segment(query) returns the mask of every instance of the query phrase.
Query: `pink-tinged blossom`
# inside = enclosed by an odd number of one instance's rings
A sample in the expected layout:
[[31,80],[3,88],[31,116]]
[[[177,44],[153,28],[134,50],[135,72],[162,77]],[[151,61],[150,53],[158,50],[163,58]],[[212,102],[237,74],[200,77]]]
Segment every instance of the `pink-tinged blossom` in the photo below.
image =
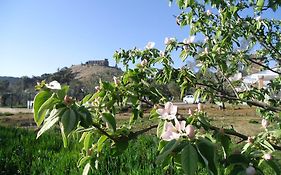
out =
[[250,166],[246,168],[246,174],[249,175],[255,175],[256,173],[256,171],[254,167],[252,166]]
[[172,124],[174,123],[168,122],[165,125],[165,129],[163,133],[162,133],[160,137],[164,140],[166,141],[170,141],[176,139],[176,140],[180,138],[180,133],[178,133],[176,127]]
[[195,36],[190,36],[189,38],[185,38],[183,41],[184,44],[190,44],[194,42],[195,38]]
[[95,86],[95,90],[98,91],[100,90],[100,86]]
[[189,125],[186,126],[185,131],[187,136],[191,139],[195,137],[195,130],[194,126],[189,124]]
[[154,48],[155,44],[155,42],[148,42],[146,46],[145,47],[146,49],[150,49]]
[[269,121],[265,119],[262,119],[261,126],[262,124],[262,127],[266,129],[269,125]]
[[159,57],[165,57],[165,52],[164,51],[160,51],[159,55],[161,56]]
[[272,155],[269,153],[267,153],[263,155],[263,158],[266,160],[272,160]]
[[165,108],[163,109],[157,109],[156,113],[157,112],[160,115],[159,118],[165,120],[172,120],[176,118],[177,110],[177,106],[175,106],[170,102],[168,102],[165,104]]
[[197,109],[198,111],[202,111],[202,104],[200,103],[197,104]]
[[193,112],[189,107],[188,114],[191,115],[193,114]]
[[182,120],[184,121],[178,121],[175,117],[175,127],[178,132],[181,133],[184,131],[185,131],[186,127],[185,128],[186,124],[186,121]]
[[56,90],[60,90],[61,88],[61,87],[60,83],[56,81],[53,81],[48,84],[45,84],[46,87],[50,89]]

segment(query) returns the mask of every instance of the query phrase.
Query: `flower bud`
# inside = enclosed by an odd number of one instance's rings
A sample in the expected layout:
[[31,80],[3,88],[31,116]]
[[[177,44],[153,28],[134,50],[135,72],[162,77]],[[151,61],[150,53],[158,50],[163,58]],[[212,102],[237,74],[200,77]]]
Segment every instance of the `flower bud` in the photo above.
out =
[[198,103],[197,106],[198,111],[202,111],[203,108],[201,103]]
[[166,37],[164,41],[164,44],[167,45],[174,43],[176,40],[175,38],[170,38]]
[[115,85],[118,85],[120,83],[117,77],[114,76],[113,78]]
[[248,136],[247,142],[251,144],[255,143],[254,142],[254,138],[250,136],[249,138]]
[[266,160],[272,160],[272,155],[269,153],[267,153],[263,155],[263,158]]
[[160,51],[159,55],[161,56],[159,57],[165,57],[165,52],[164,51]]
[[191,115],[193,114],[193,112],[189,107],[188,112],[188,114]]
[[71,97],[66,95],[64,98],[64,102],[67,106],[68,105],[72,104],[73,100]]
[[262,119],[262,123],[261,121],[262,127],[266,129],[269,125],[269,121],[265,119]]
[[195,137],[195,130],[194,126],[189,124],[190,125],[187,125],[185,129],[187,136],[191,139]]
[[246,168],[246,174],[249,175],[255,175],[256,173],[256,171],[254,167],[252,166],[248,166],[250,167]]
[[95,90],[98,91],[100,90],[100,86],[95,86]]

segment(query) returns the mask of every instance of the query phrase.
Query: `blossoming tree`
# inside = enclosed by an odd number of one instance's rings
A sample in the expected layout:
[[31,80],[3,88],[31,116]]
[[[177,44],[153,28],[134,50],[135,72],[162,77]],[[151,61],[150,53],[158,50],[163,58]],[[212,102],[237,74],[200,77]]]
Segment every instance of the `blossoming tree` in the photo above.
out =
[[[175,19],[179,26],[189,26],[189,36],[181,42],[169,36],[164,40],[165,50],[161,51],[155,48],[155,43],[149,42],[143,50],[137,49],[115,51],[114,58],[125,66],[124,74],[120,77],[115,77],[113,82],[100,82],[100,85],[93,94],[89,94],[79,101],[67,95],[68,86],[53,82],[47,84],[42,82],[36,86],[39,91],[34,100],[34,118],[38,126],[43,125],[38,133],[38,137],[54,125],[59,123],[65,147],[69,136],[73,133],[79,133],[84,144],[78,166],[84,166],[85,175],[98,164],[99,157],[103,156],[104,147],[110,147],[113,155],[118,155],[126,149],[129,141],[156,127],[159,140],[159,156],[155,159],[165,167],[172,163],[185,174],[195,174],[199,166],[203,167],[211,174],[264,174],[262,167],[269,167],[277,174],[281,174],[281,167],[278,157],[280,149],[281,127],[280,117],[281,113],[280,98],[273,95],[279,93],[281,85],[280,69],[275,69],[272,65],[279,66],[281,61],[281,41],[280,20],[266,18],[268,12],[273,13],[277,10],[281,3],[277,0],[261,0],[241,1],[237,0],[225,1],[210,0],[206,1],[186,0],[177,0],[176,3],[182,11]],[[242,103],[257,107],[257,111],[261,118],[263,131],[254,136],[249,136],[245,133],[238,133],[235,128],[227,129],[215,127],[209,122],[207,113],[200,110],[179,114],[177,107],[169,101],[154,84],[166,84],[174,80],[180,86],[182,95],[190,88],[196,88],[195,97],[199,96],[205,99],[219,100],[236,105]],[[241,78],[233,78],[241,69],[245,70],[254,66],[277,73],[278,77],[270,81],[266,87],[251,87],[250,89],[238,90],[243,84]],[[196,78],[195,72],[184,65],[179,69],[173,67],[174,59],[180,58],[184,61],[188,58],[193,59],[200,65],[199,70],[203,78]],[[148,120],[159,120],[157,124],[138,131],[132,131],[135,122],[144,115],[144,108],[151,108]],[[131,106],[132,115],[128,125],[119,126],[115,118],[119,108]],[[212,81],[203,77],[207,72],[215,75]],[[173,58],[171,53],[176,50],[180,52],[179,58]],[[247,45],[242,48],[241,41],[247,41]],[[128,66],[135,63],[133,67]]]

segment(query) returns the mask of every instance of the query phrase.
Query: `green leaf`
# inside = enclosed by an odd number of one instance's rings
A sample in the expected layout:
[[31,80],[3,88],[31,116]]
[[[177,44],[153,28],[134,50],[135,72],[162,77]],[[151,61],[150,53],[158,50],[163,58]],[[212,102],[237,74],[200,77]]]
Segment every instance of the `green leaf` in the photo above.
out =
[[207,139],[203,138],[198,140],[197,145],[198,151],[199,151],[201,156],[204,160],[204,158],[208,161],[208,165],[207,163],[206,166],[213,174],[217,174],[216,159],[216,149],[214,144],[210,141]]
[[93,95],[94,94],[89,94],[85,96],[82,100],[82,104],[84,104],[90,100]]
[[80,121],[80,125],[85,128],[86,128],[90,127],[93,123],[92,116],[90,112],[83,106],[80,106],[77,112],[78,116],[79,114]]
[[61,119],[61,121],[63,125],[64,131],[64,133],[68,136],[69,133],[77,126],[78,122],[76,114],[71,108],[69,108],[62,114]]
[[187,175],[194,175],[197,169],[198,157],[198,155],[196,150],[190,143],[184,147],[181,153],[181,161],[182,167],[184,171]]
[[48,100],[51,96],[51,92],[49,91],[42,91],[40,92],[35,96],[34,101],[34,105],[33,109],[34,113],[34,121],[36,122],[37,126],[40,126],[44,119],[45,118],[39,118],[38,116],[38,112],[40,108],[46,100]]
[[78,162],[78,167],[79,167],[86,163],[87,161],[88,163],[91,159],[91,156],[84,156],[86,157],[82,157]]
[[165,121],[161,120],[162,121],[159,121],[157,129],[157,137],[161,138],[159,137],[162,135],[163,131],[166,121],[165,119]]
[[49,117],[47,118],[46,119],[42,127],[37,134],[37,138],[41,136],[44,132],[51,128],[53,125],[59,121],[59,116],[64,109],[62,108],[58,109],[53,109],[51,112]]
[[116,129],[116,121],[114,117],[111,113],[102,113],[102,117],[103,121],[108,123],[115,133]]
[[160,152],[160,155],[157,157],[156,162],[160,162],[164,160],[179,144],[179,141],[178,141],[174,139],[174,140],[171,141],[167,144],[165,146]]
[[85,137],[84,142],[84,150],[86,150],[87,151],[91,146],[93,142],[92,137],[92,133],[90,132],[89,131]]
[[104,135],[102,135],[99,139],[97,143],[97,151],[100,152],[101,152],[102,148],[103,148],[103,144],[107,139],[108,137]]
[[38,111],[38,115],[37,116],[38,118],[37,125],[41,125],[43,121],[45,118],[47,111],[48,110],[53,108],[59,101],[56,97],[56,94],[52,94],[52,96],[45,101],[40,107]]
[[66,148],[68,144],[67,138],[64,132],[64,127],[62,123],[60,122],[59,121],[61,132],[62,137],[64,146]]
[[69,86],[65,85],[63,86],[62,87],[59,91],[58,89],[57,95],[60,100],[63,100],[65,96],[66,96],[69,89]]
[[256,9],[257,11],[261,11],[264,5],[264,0],[257,0]]
[[276,173],[277,174],[279,174],[277,175],[281,174],[281,166],[279,162],[275,160],[265,160],[267,161],[263,161],[270,166]]

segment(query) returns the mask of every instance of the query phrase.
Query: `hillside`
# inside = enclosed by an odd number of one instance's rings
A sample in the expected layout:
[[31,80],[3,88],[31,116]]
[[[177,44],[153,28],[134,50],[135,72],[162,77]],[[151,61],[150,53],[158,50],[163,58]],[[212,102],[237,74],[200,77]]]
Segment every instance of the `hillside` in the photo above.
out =
[[74,75],[74,79],[78,80],[85,83],[90,82],[94,83],[99,81],[99,79],[102,79],[104,81],[113,81],[113,76],[118,76],[122,74],[122,70],[118,68],[106,66],[92,65],[75,65],[69,68]]

